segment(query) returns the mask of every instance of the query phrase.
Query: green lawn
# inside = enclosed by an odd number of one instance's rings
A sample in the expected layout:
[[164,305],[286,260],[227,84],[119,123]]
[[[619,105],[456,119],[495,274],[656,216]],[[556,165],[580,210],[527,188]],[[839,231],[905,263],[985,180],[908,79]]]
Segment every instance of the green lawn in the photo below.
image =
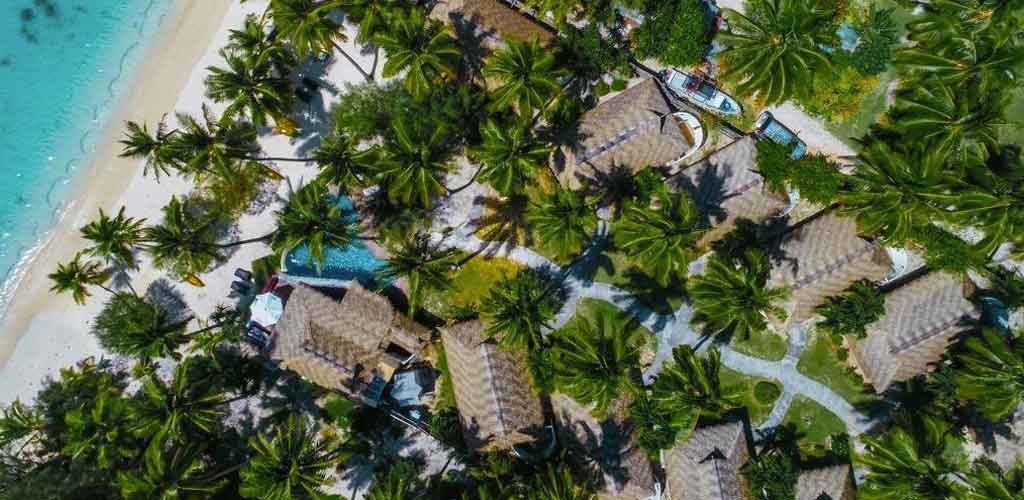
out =
[[604,251],[591,266],[590,277],[595,281],[614,285],[630,293],[660,314],[669,314],[681,307],[685,301],[685,287],[682,282],[674,281],[666,287],[659,284],[656,280],[639,269],[631,259],[623,253],[610,248]]
[[487,258],[478,256],[465,264],[453,278],[452,288],[441,292],[430,290],[425,293],[424,302],[424,307],[440,317],[449,318],[453,312],[463,309],[470,308],[475,309],[483,297],[487,296],[491,288],[506,277],[511,276],[520,270],[522,266],[510,260],[501,258]]
[[847,364],[839,359],[825,333],[811,334],[813,337],[802,354],[797,366],[799,371],[810,378],[827,386],[855,406],[867,404],[880,400],[878,396],[864,386],[858,377],[847,370]]
[[781,393],[781,386],[776,380],[760,377],[747,376],[722,366],[720,373],[720,378],[724,386],[737,385],[741,387],[743,396],[742,403],[748,410],[751,423],[753,426],[757,426],[765,420],[772,410],[776,398],[769,401],[758,401],[755,388],[759,382],[771,383],[778,386],[779,390],[777,393]]
[[730,346],[737,351],[747,355],[767,360],[774,361],[783,359],[787,351],[788,346],[786,339],[782,336],[770,331],[763,331],[761,332],[752,333],[748,339],[741,339],[735,336],[730,343]]
[[[585,298],[580,301],[575,316],[570,320],[570,324],[580,318],[595,318],[601,313],[607,313],[629,315],[610,303],[602,300]],[[637,323],[634,331],[642,331],[643,337],[647,341],[645,349],[653,355],[657,348],[657,337],[647,328]]]
[[846,426],[839,418],[822,406],[804,396],[795,396],[783,420],[783,424],[794,424],[799,435],[803,436],[802,441],[806,444],[814,444],[822,446],[828,446],[828,438],[832,435],[846,432]]

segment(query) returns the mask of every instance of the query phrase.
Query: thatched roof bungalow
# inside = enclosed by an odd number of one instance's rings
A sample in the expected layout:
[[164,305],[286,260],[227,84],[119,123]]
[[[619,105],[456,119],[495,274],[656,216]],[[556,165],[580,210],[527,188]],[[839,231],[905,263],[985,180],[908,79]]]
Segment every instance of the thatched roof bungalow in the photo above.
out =
[[846,464],[835,465],[815,468],[801,471],[798,478],[795,500],[856,500],[856,492],[850,465]]
[[396,370],[424,347],[430,336],[428,329],[395,311],[385,297],[367,290],[354,281],[339,301],[311,287],[301,284],[279,287],[276,292],[285,298],[284,312],[274,328],[275,334],[269,347],[269,357],[279,362],[281,367],[292,370],[319,386],[341,392],[366,404],[375,406],[382,390]]
[[677,444],[672,448],[663,452],[662,459],[664,466],[667,483],[666,493],[669,500],[735,500],[743,498],[743,480],[740,475],[740,469],[748,459],[750,451],[747,433],[742,421],[697,428],[686,442]]
[[508,449],[516,445],[537,442],[544,432],[545,419],[539,397],[533,390],[527,371],[524,354],[517,350],[499,348],[495,340],[485,334],[486,324],[478,320],[461,323],[441,330],[452,385],[463,428],[465,441],[470,449],[484,451]]
[[831,214],[824,214],[799,226],[781,237],[769,251],[773,263],[767,286],[788,288],[791,294],[784,307],[788,315],[785,321],[775,320],[776,327],[783,330],[791,324],[803,321],[811,317],[816,306],[825,302],[827,298],[839,295],[857,281],[862,280],[879,281],[890,272],[892,265],[887,253],[881,245],[858,236],[856,221],[851,218],[844,218]]
[[883,317],[868,327],[867,337],[860,340],[850,337],[845,340],[850,351],[849,361],[868,383],[872,384],[878,392],[885,391],[892,383],[906,380],[930,370],[933,364],[941,359],[948,347],[960,333],[971,328],[980,315],[977,305],[968,299],[973,293],[973,284],[962,278],[941,271],[926,275],[900,287],[886,296],[885,313]]
[[598,182],[618,167],[634,172],[649,166],[657,167],[666,165],[680,159],[699,145],[690,127],[673,115],[676,111],[670,104],[655,79],[649,78],[609,99],[583,115],[578,125],[576,144],[555,152],[554,164],[563,185],[575,187],[587,182]]
[[536,39],[545,45],[550,44],[555,38],[555,34],[536,21],[515,10],[499,0],[441,0],[432,8],[431,17],[446,23],[474,27],[477,35],[482,37],[483,44],[493,48],[503,45],[503,41],[515,41],[524,42]]
[[745,219],[759,224],[779,214],[789,206],[788,195],[771,192],[765,185],[763,178],[757,170],[757,156],[756,139],[748,135],[712,153],[699,162],[667,180],[670,190],[687,192],[705,218],[705,225],[709,230],[701,241],[706,245],[719,239],[734,229],[738,219]]
[[583,406],[564,394],[552,394],[551,399],[559,441],[568,452],[567,458],[586,468],[599,485],[598,499],[643,500],[657,496],[658,486],[655,480],[652,465],[643,451],[637,446],[632,423],[628,416],[629,397],[622,397],[609,409],[607,417],[599,420],[592,415],[592,405]]

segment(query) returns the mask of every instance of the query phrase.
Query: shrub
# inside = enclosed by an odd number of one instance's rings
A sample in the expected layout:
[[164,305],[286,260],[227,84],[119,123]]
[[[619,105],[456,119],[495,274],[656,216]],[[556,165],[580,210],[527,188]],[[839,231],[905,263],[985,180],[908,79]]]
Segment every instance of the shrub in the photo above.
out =
[[606,82],[602,80],[597,82],[594,87],[594,92],[599,96],[603,96],[607,95],[610,91],[610,86]]
[[892,19],[892,9],[880,9],[873,5],[863,19],[853,24],[860,37],[860,42],[850,57],[850,64],[859,72],[864,75],[877,75],[885,71],[892,57],[892,50],[898,41],[896,34],[896,26]]
[[862,281],[856,283],[847,291],[838,297],[832,297],[824,304],[817,307],[815,311],[826,318],[818,325],[836,336],[852,335],[861,338],[866,337],[866,327],[881,317],[884,313],[885,298],[870,282]]
[[757,157],[758,169],[771,189],[782,192],[790,187],[798,189],[802,198],[816,204],[828,204],[832,202],[844,180],[844,175],[839,172],[833,162],[823,155],[817,154],[809,155],[799,160],[792,159],[790,148],[768,141],[760,141],[757,145],[758,152]]
[[755,384],[754,391],[754,395],[757,402],[767,405],[775,401],[781,394],[781,390],[777,384],[765,381],[760,381]]
[[626,89],[628,82],[625,80],[616,78],[612,83],[610,88],[614,91],[621,91]]
[[858,112],[865,97],[878,83],[878,76],[865,76],[852,67],[848,66],[832,67],[832,69],[820,68],[814,73],[813,82],[808,91],[798,96],[797,101],[808,113],[824,118],[831,122],[841,122],[853,116]]
[[355,408],[355,404],[350,400],[344,397],[336,395],[332,395],[324,405],[324,409],[329,419],[340,428],[346,430],[351,426],[352,418]]
[[708,45],[710,28],[706,11],[703,2],[699,0],[648,0],[644,6],[645,22],[632,32],[636,54],[642,59],[653,57],[663,64],[674,66],[690,66],[699,62],[703,57]]

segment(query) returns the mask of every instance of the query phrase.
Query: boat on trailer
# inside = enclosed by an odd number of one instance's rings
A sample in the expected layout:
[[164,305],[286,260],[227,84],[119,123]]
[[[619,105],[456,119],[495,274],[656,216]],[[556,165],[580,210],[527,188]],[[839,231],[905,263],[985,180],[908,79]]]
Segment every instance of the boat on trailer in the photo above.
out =
[[706,110],[728,116],[741,114],[742,106],[732,97],[722,91],[717,82],[706,74],[697,71],[691,72],[683,72],[672,68],[662,71],[661,78],[666,87],[679,98],[692,103]]
[[768,111],[763,111],[755,123],[754,134],[758,139],[769,140],[778,144],[792,147],[791,153],[792,159],[800,159],[807,153],[807,146],[794,132],[780,122]]

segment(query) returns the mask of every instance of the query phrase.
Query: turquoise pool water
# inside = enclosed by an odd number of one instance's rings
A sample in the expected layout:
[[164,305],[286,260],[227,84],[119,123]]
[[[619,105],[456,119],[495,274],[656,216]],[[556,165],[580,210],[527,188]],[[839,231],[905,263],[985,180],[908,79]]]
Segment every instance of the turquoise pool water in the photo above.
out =
[[[299,278],[311,278],[324,285],[337,285],[355,280],[366,286],[371,287],[376,285],[375,273],[387,264],[379,259],[361,242],[357,242],[344,248],[329,247],[325,254],[325,264],[318,270],[315,264],[311,261],[308,247],[304,245],[296,248],[285,257],[285,271],[287,275]],[[346,216],[354,220],[357,216],[350,201],[346,197],[341,197],[338,204],[346,212]]]
[[3,151],[3,178],[0,189],[0,279],[4,284],[1,300],[6,301],[11,291],[11,278],[26,257],[50,228],[61,209],[73,179],[83,167],[104,125],[145,46],[170,8],[172,0],[1,0],[0,5],[0,147]]

